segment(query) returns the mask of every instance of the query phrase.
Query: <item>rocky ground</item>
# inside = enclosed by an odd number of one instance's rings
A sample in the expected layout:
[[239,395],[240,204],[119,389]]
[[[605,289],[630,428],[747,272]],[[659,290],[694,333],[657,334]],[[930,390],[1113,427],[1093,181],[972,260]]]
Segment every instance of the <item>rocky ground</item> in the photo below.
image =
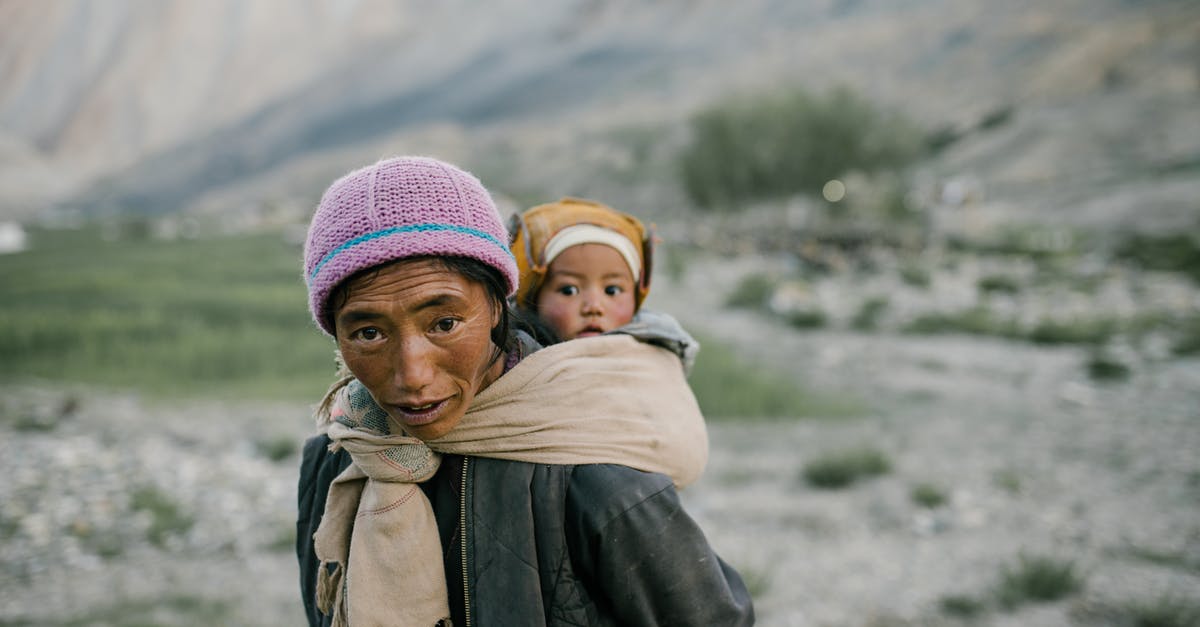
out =
[[[836,330],[797,331],[766,315],[720,307],[723,294],[711,285],[730,285],[750,268],[741,262],[697,260],[678,281],[660,280],[651,301],[710,338],[739,342],[741,356],[811,390],[852,398],[868,409],[859,417],[712,422],[712,460],[704,478],[683,495],[721,554],[747,575],[763,625],[1015,625],[1128,624],[1158,607],[1185,617],[1200,600],[1200,360],[1175,358],[1143,359],[1126,380],[1100,385],[1086,375],[1084,350],[964,336],[932,337]],[[0,625],[293,625],[302,622],[292,552],[296,445],[311,428],[306,404],[195,402],[172,404],[123,393],[51,386],[3,386],[0,422]],[[1016,596],[1006,608],[997,598],[1005,575],[1041,558],[1068,569],[1080,587],[1057,600],[1038,602]],[[836,451],[872,449],[888,462],[886,471],[839,489],[817,489],[803,478],[807,464]]]

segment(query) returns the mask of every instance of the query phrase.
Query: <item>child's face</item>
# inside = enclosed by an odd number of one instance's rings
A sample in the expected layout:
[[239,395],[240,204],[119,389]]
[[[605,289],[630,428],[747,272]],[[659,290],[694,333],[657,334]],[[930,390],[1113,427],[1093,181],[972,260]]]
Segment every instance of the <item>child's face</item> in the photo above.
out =
[[538,293],[537,306],[539,315],[565,340],[601,334],[630,322],[635,312],[635,296],[632,272],[622,256],[614,249],[603,244],[587,243],[571,247],[559,254],[549,266],[546,279]]

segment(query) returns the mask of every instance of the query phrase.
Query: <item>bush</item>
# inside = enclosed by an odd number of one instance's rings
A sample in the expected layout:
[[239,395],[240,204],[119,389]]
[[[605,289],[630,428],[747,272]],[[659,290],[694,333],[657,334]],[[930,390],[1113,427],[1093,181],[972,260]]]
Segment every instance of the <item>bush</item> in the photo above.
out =
[[880,109],[845,87],[817,97],[799,88],[719,104],[701,112],[691,119],[692,140],[679,157],[682,186],[693,202],[701,208],[728,209],[738,204],[787,197],[800,193],[817,194],[826,182],[852,170],[871,172],[903,168],[922,153],[924,140],[919,130],[903,116]]
[[1087,344],[1098,345],[1109,339],[1118,331],[1117,324],[1112,319],[1083,319],[1070,321],[1046,320],[1039,323],[1028,333],[1028,339],[1034,343],[1050,345],[1067,344]]
[[1020,337],[1020,330],[1014,321],[998,319],[984,308],[974,308],[960,312],[949,314],[930,314],[918,317],[903,327],[903,331],[907,333],[922,334],[965,333],[1010,338]]
[[939,602],[940,609],[944,614],[960,618],[972,618],[977,616],[983,612],[985,608],[985,604],[980,600],[973,597],[961,595],[948,595],[941,598]]
[[861,330],[873,330],[877,328],[879,324],[879,320],[888,307],[889,303],[888,299],[883,297],[875,297],[864,301],[851,321],[851,325],[854,329]]
[[787,316],[787,321],[792,327],[800,329],[813,329],[825,326],[827,319],[823,311],[813,309],[790,312]]
[[1118,245],[1115,251],[1117,257],[1128,261],[1148,270],[1178,272],[1187,275],[1196,282],[1200,282],[1200,238],[1199,234],[1175,233],[1166,235],[1135,234],[1130,236]]
[[945,493],[939,488],[931,484],[923,483],[914,487],[911,492],[911,498],[913,502],[920,506],[932,509],[937,507],[945,503],[947,499]]
[[713,420],[736,418],[778,418],[813,417],[832,418],[859,415],[866,410],[856,398],[817,393],[803,388],[795,382],[780,378],[773,372],[739,359],[730,348],[712,339],[700,337],[701,351],[688,381],[706,418]]
[[134,511],[139,511],[148,513],[150,517],[150,526],[147,532],[147,539],[156,546],[163,547],[168,537],[176,535],[181,535],[189,531],[194,523],[194,519],[183,511],[179,504],[167,494],[154,487],[143,487],[135,491],[131,498],[131,506]]
[[977,287],[979,291],[987,294],[994,293],[1000,293],[1015,294],[1019,292],[1021,288],[1020,284],[1015,278],[1003,275],[989,275],[979,279],[977,283]]
[[810,486],[823,489],[835,489],[845,487],[863,478],[885,474],[891,470],[891,463],[884,453],[874,448],[859,448],[827,454],[806,464],[803,470],[803,477]]
[[1004,570],[996,592],[999,605],[1010,609],[1028,602],[1046,602],[1060,600],[1081,591],[1084,585],[1082,577],[1078,574],[1074,563],[1047,557],[1031,557],[1022,555],[1016,566]]
[[764,308],[774,289],[775,281],[763,274],[752,274],[744,277],[727,297],[724,304],[728,307],[759,309]]
[[1131,373],[1131,369],[1125,364],[1117,360],[1101,354],[1094,354],[1089,359],[1087,363],[1087,371],[1091,379],[1098,381],[1118,381],[1127,379]]

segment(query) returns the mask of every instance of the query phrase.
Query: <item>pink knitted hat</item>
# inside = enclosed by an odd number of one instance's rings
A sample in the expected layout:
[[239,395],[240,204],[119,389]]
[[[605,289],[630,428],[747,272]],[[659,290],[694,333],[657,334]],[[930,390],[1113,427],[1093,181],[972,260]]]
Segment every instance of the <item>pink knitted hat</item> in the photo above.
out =
[[515,292],[518,280],[516,263],[508,247],[508,235],[493,201],[478,179],[455,166],[427,157],[394,157],[354,171],[335,181],[325,192],[310,225],[304,250],[305,272],[311,315],[323,330],[333,336],[327,300],[337,285],[361,270],[395,260],[417,256],[456,256],[473,258],[499,270],[507,282],[508,296]]

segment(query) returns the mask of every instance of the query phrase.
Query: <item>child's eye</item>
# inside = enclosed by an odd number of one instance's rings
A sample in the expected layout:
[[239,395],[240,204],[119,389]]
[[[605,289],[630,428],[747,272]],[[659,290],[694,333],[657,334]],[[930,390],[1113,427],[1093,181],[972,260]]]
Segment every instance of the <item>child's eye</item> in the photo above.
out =
[[566,285],[558,288],[558,293],[567,296],[572,296],[578,294],[579,291],[577,286],[571,285]]
[[622,287],[618,285],[609,285],[605,287],[605,294],[610,296],[614,296],[619,294],[624,291]]
[[434,327],[437,331],[445,333],[451,331],[457,326],[458,320],[454,318],[443,318],[436,321]]

